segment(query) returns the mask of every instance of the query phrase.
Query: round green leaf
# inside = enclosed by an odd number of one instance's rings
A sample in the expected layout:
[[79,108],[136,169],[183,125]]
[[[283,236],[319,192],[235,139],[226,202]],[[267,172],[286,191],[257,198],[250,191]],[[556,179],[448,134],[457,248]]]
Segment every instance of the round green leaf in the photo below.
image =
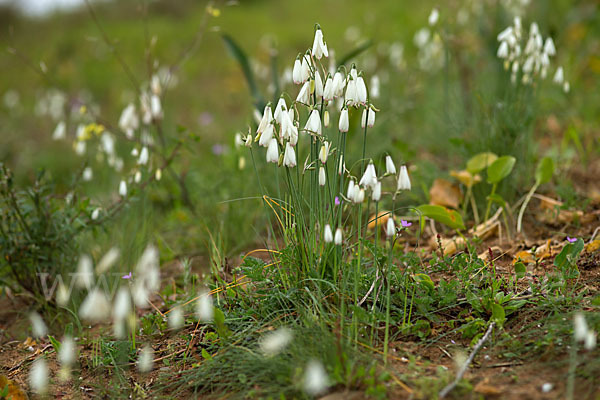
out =
[[535,174],[535,178],[538,185],[546,183],[550,181],[553,175],[555,168],[554,161],[549,157],[544,157],[537,166]]
[[497,155],[491,152],[484,152],[476,155],[469,159],[466,166],[467,171],[474,175],[482,170],[487,167],[495,161],[498,157]]
[[487,169],[487,179],[488,183],[494,184],[498,183],[511,173],[512,170],[516,161],[515,157],[509,156],[502,156],[494,161]]

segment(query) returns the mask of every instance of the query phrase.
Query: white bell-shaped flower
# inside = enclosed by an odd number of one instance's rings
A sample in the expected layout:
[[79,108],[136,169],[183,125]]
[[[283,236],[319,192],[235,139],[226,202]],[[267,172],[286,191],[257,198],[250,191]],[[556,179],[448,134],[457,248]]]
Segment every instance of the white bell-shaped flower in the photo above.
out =
[[349,121],[348,110],[347,108],[343,108],[340,114],[339,124],[338,127],[340,132],[348,132],[349,128]]
[[396,173],[396,167],[390,155],[386,156],[386,174],[395,175]]
[[312,49],[312,55],[320,60],[323,56],[328,57],[329,55],[326,43],[324,42],[322,30],[318,26],[315,32],[315,36]]
[[286,148],[284,154],[283,165],[290,168],[297,166],[295,150],[294,149],[288,141],[286,144]]
[[407,168],[405,165],[401,166],[397,184],[397,190],[411,190],[411,184],[407,170]]
[[266,155],[266,160],[267,162],[278,163],[279,157],[278,149],[278,145],[276,139],[272,138],[269,142]]

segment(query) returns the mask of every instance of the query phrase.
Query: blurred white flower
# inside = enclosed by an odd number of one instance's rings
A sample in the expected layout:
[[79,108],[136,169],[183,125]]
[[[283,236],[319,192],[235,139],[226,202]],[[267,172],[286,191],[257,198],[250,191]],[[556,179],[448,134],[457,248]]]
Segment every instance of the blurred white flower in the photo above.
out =
[[435,26],[439,19],[439,12],[437,8],[433,8],[428,18],[428,22],[430,26]]
[[91,219],[93,220],[97,220],[99,216],[101,209],[99,208],[95,208],[97,209],[94,209],[91,215]]
[[114,265],[118,259],[120,255],[120,250],[116,247],[112,247],[100,260],[96,266],[96,273],[99,275],[104,273],[110,269]]
[[58,305],[62,307],[66,306],[69,300],[70,296],[70,295],[69,291],[62,281],[60,281],[57,288],[56,300]]
[[137,162],[140,165],[145,165],[148,163],[149,157],[149,152],[147,147],[145,145],[141,150],[139,158]]
[[584,348],[589,351],[593,350],[596,346],[596,332],[592,330],[588,330],[588,331],[584,340]]
[[341,228],[337,228],[334,238],[334,244],[337,245],[341,245],[342,243],[342,236],[343,236]]
[[66,136],[66,124],[64,121],[60,121],[57,125],[53,133],[52,138],[54,140],[60,140],[65,138]]
[[324,241],[325,243],[329,243],[333,242],[333,233],[330,225],[328,224],[326,224],[324,228]]
[[563,84],[564,80],[564,71],[562,66],[558,67],[555,73],[553,78],[553,82],[560,85]]
[[380,81],[379,76],[375,75],[373,75],[370,82],[370,92],[371,96],[369,97],[376,99],[380,97]]
[[214,317],[214,313],[212,297],[209,293],[205,291],[200,293],[198,300],[196,302],[196,314],[199,320],[204,322],[208,322],[212,321]]
[[46,361],[43,357],[38,357],[32,364],[29,374],[29,381],[32,391],[38,394],[44,394],[47,390],[48,380],[49,376],[49,372]]
[[110,313],[110,304],[105,294],[96,288],[90,291],[80,306],[79,313],[80,317],[91,322],[99,322],[107,319]]
[[259,345],[261,350],[265,356],[270,357],[276,355],[282,351],[288,346],[291,341],[293,337],[292,331],[288,328],[283,327],[276,330],[272,332],[266,334],[260,339]]
[[588,327],[584,315],[580,313],[576,313],[573,318],[574,330],[574,339],[577,341],[585,341],[588,330]]
[[181,328],[184,324],[184,317],[183,312],[181,307],[175,307],[169,312],[168,319],[168,325],[170,329],[174,329],[176,330]]
[[123,197],[125,197],[127,194],[127,185],[125,181],[123,180],[121,180],[119,186],[119,195]]
[[93,178],[93,171],[91,167],[87,167],[83,170],[82,175],[83,182],[84,181],[91,181]]
[[93,266],[91,257],[85,254],[80,256],[78,264],[75,280],[75,286],[82,289],[90,289],[93,284],[94,280]]
[[135,105],[131,103],[122,111],[118,124],[120,129],[126,134],[127,138],[131,139],[134,135],[134,131],[138,129],[139,125],[139,119],[137,115]]
[[122,286],[118,289],[113,305],[112,316],[114,321],[121,321],[128,317],[132,309],[131,304],[131,298],[129,290],[126,287]]
[[323,393],[330,385],[328,376],[321,362],[316,360],[311,360],[306,367],[303,381],[303,385],[304,391],[308,394],[312,396],[316,396]]
[[142,373],[146,373],[152,371],[154,363],[154,352],[151,346],[145,345],[140,352],[137,364],[138,371]]
[[36,312],[32,312],[29,316],[32,325],[33,337],[35,338],[39,338],[43,337],[47,335],[47,328],[41,316]]
[[76,356],[76,346],[74,341],[71,336],[67,335],[63,339],[61,343],[57,358],[62,366],[71,366],[75,362]]

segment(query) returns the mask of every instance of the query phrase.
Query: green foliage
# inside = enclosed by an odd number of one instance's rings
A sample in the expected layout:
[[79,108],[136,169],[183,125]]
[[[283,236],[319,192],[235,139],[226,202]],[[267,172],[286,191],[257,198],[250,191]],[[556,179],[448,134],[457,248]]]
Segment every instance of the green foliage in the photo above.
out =
[[497,160],[498,156],[491,152],[485,152],[483,153],[479,153],[472,157],[467,161],[466,168],[472,175],[476,174],[480,172],[484,169],[488,167]]
[[555,167],[553,159],[549,157],[545,157],[538,163],[535,174],[536,184],[541,185],[547,183],[551,180],[554,173]]
[[490,164],[487,168],[487,177],[488,183],[493,184],[497,184],[505,178],[510,174],[516,162],[516,158],[511,156],[503,156],[498,158]]
[[[426,217],[430,218],[447,226],[453,229],[459,229],[464,230],[465,226],[461,215],[457,211],[448,209],[442,206],[434,205],[421,205],[416,208],[422,217]],[[423,226],[424,221],[421,217],[421,226]]]
[[11,171],[3,165],[0,165],[0,251],[4,256],[0,259],[0,279],[7,280],[34,295],[40,300],[53,301],[44,297],[48,295],[44,284],[46,276],[53,279],[60,274],[73,269],[78,251],[77,237],[90,228],[89,217],[92,210],[87,199],[79,199],[76,195],[69,199],[56,196],[52,183],[45,177],[43,172],[38,175],[34,183],[28,189],[20,190],[15,187]]

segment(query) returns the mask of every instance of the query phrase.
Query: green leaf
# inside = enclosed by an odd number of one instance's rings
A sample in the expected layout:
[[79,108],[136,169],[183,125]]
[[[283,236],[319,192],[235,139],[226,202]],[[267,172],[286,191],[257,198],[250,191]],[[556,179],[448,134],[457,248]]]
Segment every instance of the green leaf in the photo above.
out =
[[413,279],[418,283],[422,284],[424,286],[430,291],[434,290],[435,287],[433,282],[429,276],[425,274],[421,273],[419,273],[413,275]]
[[487,169],[487,179],[488,183],[492,184],[496,184],[498,183],[510,174],[513,168],[516,161],[515,157],[509,156],[502,156],[494,161]]
[[553,159],[549,157],[544,157],[537,166],[535,174],[536,183],[539,185],[549,182],[551,180],[554,173],[555,167]]
[[497,155],[491,152],[484,152],[476,155],[467,161],[466,169],[472,174],[474,175],[482,170],[487,167],[495,161],[498,157]]
[[497,325],[502,326],[504,322],[506,319],[505,312],[504,308],[500,305],[496,303],[491,304],[492,312],[492,321],[496,322]]
[[523,278],[526,274],[526,266],[521,262],[517,262],[514,266],[516,276],[518,279]]
[[571,267],[576,263],[578,258],[584,247],[584,243],[582,239],[578,238],[576,242],[565,245],[560,253],[555,257],[554,262],[555,266],[561,269],[567,269]]
[[60,351],[61,343],[52,336],[48,334],[48,338],[56,353],[57,353]]
[[241,68],[248,85],[256,106],[261,112],[266,104],[264,99],[258,88],[256,81],[247,56],[235,40],[228,35],[224,33],[222,37],[226,47],[232,56],[237,61]]
[[500,206],[504,208],[506,208],[506,203],[505,201],[499,194],[495,193],[488,196],[487,195],[487,199]]
[[442,206],[436,205],[421,205],[416,208],[422,216],[428,217],[449,227],[453,229],[465,229],[465,225],[461,216],[457,211],[450,210]]
[[228,338],[231,334],[231,332],[225,323],[225,316],[223,312],[219,309],[215,307],[214,308],[214,320],[217,333],[221,338]]
[[212,360],[213,356],[208,353],[206,349],[203,348],[201,352],[202,357],[206,360]]

